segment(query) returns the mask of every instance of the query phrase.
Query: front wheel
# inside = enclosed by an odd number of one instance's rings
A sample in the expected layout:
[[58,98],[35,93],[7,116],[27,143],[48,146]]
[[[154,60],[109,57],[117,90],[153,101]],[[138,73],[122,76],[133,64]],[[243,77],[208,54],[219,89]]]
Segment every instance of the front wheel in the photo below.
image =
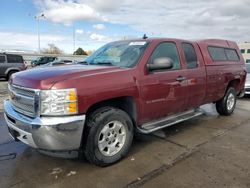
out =
[[232,87],[230,87],[227,91],[225,95],[221,100],[216,103],[216,107],[217,111],[220,115],[228,116],[232,114],[235,108],[236,102],[236,92],[234,88]]
[[107,166],[116,162],[123,158],[128,152],[132,142],[133,138],[133,124],[130,118],[127,113],[119,109],[114,108],[110,107],[104,107],[94,112],[90,117],[86,125],[85,135],[84,153],[87,160],[99,166]]

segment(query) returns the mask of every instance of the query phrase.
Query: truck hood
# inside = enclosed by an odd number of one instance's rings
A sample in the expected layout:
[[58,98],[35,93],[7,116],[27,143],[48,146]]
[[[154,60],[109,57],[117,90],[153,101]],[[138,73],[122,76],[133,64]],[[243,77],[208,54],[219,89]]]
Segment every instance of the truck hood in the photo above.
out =
[[83,65],[67,65],[65,66],[61,66],[37,68],[32,69],[20,72],[13,74],[11,80],[10,79],[10,84],[12,84],[24,87],[38,89],[50,89],[55,83],[68,79],[73,79],[74,77],[87,76],[95,74],[99,74],[103,73],[117,71],[121,69],[119,67],[109,66],[105,66]]

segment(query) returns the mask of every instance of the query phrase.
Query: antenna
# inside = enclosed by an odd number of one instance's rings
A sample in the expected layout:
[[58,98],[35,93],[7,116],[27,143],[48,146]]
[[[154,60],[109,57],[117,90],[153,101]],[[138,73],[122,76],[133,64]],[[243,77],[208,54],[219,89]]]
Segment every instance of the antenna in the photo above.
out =
[[142,38],[143,39],[147,39],[148,38],[146,34],[144,34]]

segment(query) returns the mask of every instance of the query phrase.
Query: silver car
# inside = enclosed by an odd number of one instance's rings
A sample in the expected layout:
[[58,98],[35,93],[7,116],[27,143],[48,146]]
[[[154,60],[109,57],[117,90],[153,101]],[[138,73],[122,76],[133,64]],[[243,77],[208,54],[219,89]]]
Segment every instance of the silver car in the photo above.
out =
[[9,54],[4,53],[0,53],[0,77],[6,78],[8,81],[12,74],[26,69],[27,68],[26,64],[21,55]]
[[248,95],[250,94],[250,63],[248,64],[246,64],[247,72],[247,76],[245,84],[245,94]]

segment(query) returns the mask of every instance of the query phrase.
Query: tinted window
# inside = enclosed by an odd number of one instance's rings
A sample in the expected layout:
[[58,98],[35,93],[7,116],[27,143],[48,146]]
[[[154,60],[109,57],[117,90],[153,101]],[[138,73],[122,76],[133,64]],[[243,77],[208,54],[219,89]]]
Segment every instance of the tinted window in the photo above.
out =
[[246,63],[250,63],[250,59],[248,59],[247,58]]
[[4,63],[5,61],[5,56],[1,55],[0,56],[0,63]]
[[186,61],[187,65],[187,68],[190,69],[198,67],[197,58],[197,56],[194,48],[192,44],[187,43],[183,43],[182,45],[185,56]]
[[50,57],[48,61],[50,61],[50,62],[55,60],[55,57]]
[[208,49],[209,53],[213,60],[214,61],[239,61],[240,59],[236,50],[235,49],[231,49],[219,47],[208,47]]
[[151,56],[150,61],[150,63],[153,63],[155,59],[160,58],[166,57],[172,59],[174,64],[172,70],[180,69],[180,64],[179,57],[176,45],[174,43],[170,42],[165,42],[160,44],[156,47],[156,48]]
[[208,49],[209,53],[213,60],[214,61],[226,61],[227,59],[224,49],[225,48],[215,47],[208,47]]
[[7,59],[8,63],[23,63],[23,60],[21,56],[15,55],[7,55]]
[[245,53],[245,49],[242,49],[240,50],[243,55]]
[[248,48],[247,53],[250,53],[250,49],[249,50]]
[[225,52],[228,60],[231,61],[239,61],[240,60],[238,55],[235,49],[225,49]]
[[42,62],[47,62],[47,57],[43,57],[39,60]]

